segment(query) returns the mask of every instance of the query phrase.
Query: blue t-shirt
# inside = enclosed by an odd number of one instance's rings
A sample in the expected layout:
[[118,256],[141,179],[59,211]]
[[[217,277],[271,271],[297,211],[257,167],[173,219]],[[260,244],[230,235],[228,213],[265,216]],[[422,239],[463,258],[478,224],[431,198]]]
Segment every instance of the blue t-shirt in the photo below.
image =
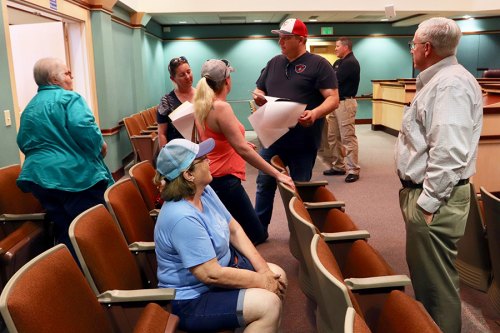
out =
[[189,202],[185,200],[164,202],[156,223],[154,236],[158,267],[157,273],[160,288],[176,288],[176,300],[193,299],[208,291],[210,287],[198,280],[188,269],[216,258],[221,266],[228,266],[230,260],[229,237],[229,224],[231,216],[211,187],[207,185],[201,197],[203,211],[200,211]]

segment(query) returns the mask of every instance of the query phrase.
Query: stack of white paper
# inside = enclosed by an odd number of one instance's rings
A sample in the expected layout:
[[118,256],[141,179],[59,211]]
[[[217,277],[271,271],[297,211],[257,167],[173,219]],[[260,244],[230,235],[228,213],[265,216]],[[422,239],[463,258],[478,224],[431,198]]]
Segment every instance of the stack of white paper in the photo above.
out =
[[260,107],[252,114],[248,118],[263,146],[267,148],[282,136],[287,133],[289,129],[297,125],[300,116],[304,111],[307,105],[288,100],[269,96],[264,96],[268,102]]
[[181,134],[186,140],[191,140],[194,123],[194,108],[193,104],[188,101],[186,101],[173,111],[169,116],[174,126]]

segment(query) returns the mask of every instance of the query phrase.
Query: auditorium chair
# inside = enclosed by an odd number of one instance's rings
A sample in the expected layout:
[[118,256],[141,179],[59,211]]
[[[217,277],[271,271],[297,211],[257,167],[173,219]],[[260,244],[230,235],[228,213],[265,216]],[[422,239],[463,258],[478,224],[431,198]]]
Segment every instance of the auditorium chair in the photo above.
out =
[[488,69],[483,72],[483,77],[486,78],[500,78],[500,69]]
[[[313,272],[311,276],[319,287],[317,294],[317,300],[318,308],[316,312],[316,321],[318,332],[323,333],[344,332],[345,315],[349,307],[354,308],[356,312],[366,323],[371,330],[375,328],[381,315],[382,307],[388,296],[394,290],[404,290],[404,286],[410,283],[409,277],[401,275],[393,275],[392,271],[378,254],[370,255],[374,253],[369,248],[363,245],[364,249],[360,248],[353,253],[348,266],[353,266],[353,272],[356,271],[356,276],[348,277],[342,272],[331,249],[320,234],[314,234],[309,249],[312,260]],[[367,244],[364,240],[357,240],[353,244],[357,245],[362,243]]]
[[134,156],[134,161],[137,162],[147,160],[154,162],[159,151],[158,136],[154,133],[147,133],[145,134],[141,132],[141,126],[136,118],[131,116],[123,119],[126,129],[128,135],[133,148]]
[[422,304],[399,290],[394,290],[390,292],[382,306],[375,330],[370,330],[363,318],[356,311],[353,307],[349,307],[346,312],[344,327],[344,333],[420,333],[424,332],[429,333],[437,333],[442,332]]
[[140,130],[140,134],[153,134],[157,135],[157,130],[148,128],[148,127],[147,123],[143,117],[140,113],[137,113],[133,114],[129,117],[132,117],[136,122],[139,126]]
[[[344,210],[345,204],[343,201],[338,201],[334,194],[327,189],[328,181],[310,181],[308,182],[294,182],[295,186],[294,190],[282,182],[277,182],[277,186],[283,203],[286,217],[290,234],[289,241],[289,249],[291,253],[296,259],[300,260],[301,255],[298,246],[295,233],[293,229],[293,225],[290,214],[289,205],[290,199],[294,196],[296,196],[302,200],[306,206],[315,206],[315,203],[322,202],[321,206],[324,207],[328,201],[328,207]],[[280,172],[289,175],[286,165],[284,163],[278,155],[274,155],[271,159],[271,164]]]
[[24,193],[17,187],[16,182],[21,170],[20,164],[0,168],[0,279],[0,292],[12,275],[23,265],[34,257],[48,248],[53,242],[50,230],[51,230],[50,223],[46,221],[42,206],[36,198],[30,193]]
[[493,276],[492,282],[487,292],[488,296],[492,303],[497,313],[500,313],[500,193],[492,193],[488,191],[482,186],[480,190],[484,208],[484,218],[487,231],[488,243],[490,252],[491,264]]
[[488,290],[491,280],[491,263],[485,226],[483,220],[483,214],[482,203],[480,203],[481,198],[475,191],[474,185],[470,183],[470,209],[464,234],[458,243],[458,253],[456,261],[456,265],[460,278],[464,283],[473,288],[485,292]]
[[[131,251],[133,252],[140,266],[144,271],[151,272],[156,272],[157,268],[156,255],[154,249],[154,228],[155,224],[154,219],[150,216],[149,211],[139,191],[135,186],[130,178],[118,181],[105,191],[104,197],[108,209],[121,230]],[[157,285],[156,274],[149,274],[151,281],[154,281],[153,285]]]
[[[303,202],[327,202],[337,203],[344,210],[345,203],[342,201],[338,201],[334,194],[327,188],[328,182],[324,180],[317,181],[295,181],[295,194],[301,198]],[[278,155],[274,155],[271,159],[271,164],[280,172],[289,175],[288,169]],[[286,201],[286,205],[289,203]]]
[[140,115],[144,121],[148,130],[152,130],[157,132],[157,127],[156,120],[150,111],[150,108],[144,110],[139,112]]
[[310,244],[313,236],[317,233],[321,232],[336,249],[340,262],[345,263],[345,258],[349,252],[350,244],[357,239],[366,239],[369,235],[368,231],[358,229],[350,219],[339,221],[328,221],[324,223],[324,229],[319,228],[313,224],[306,208],[299,198],[293,197],[289,203],[289,208],[291,216],[292,228],[295,233],[297,241],[297,247],[299,251],[299,255],[297,259],[299,262],[299,283],[302,290],[307,296],[314,300],[315,296],[314,290],[317,289],[311,276],[312,268],[312,263],[310,253]]
[[0,218],[1,226],[0,235],[7,235],[21,225],[24,221],[32,221],[45,227],[45,213],[39,201],[30,193],[23,193],[17,186],[16,181],[21,171],[21,166],[16,164],[0,168]]
[[[25,333],[113,333],[124,332],[114,326],[106,310],[108,304],[100,304],[65,245],[60,244],[44,252],[25,265],[13,276],[0,296],[0,311],[10,333],[20,332]],[[151,303],[143,308],[137,321],[128,317],[130,329],[125,331],[158,333],[175,332],[178,321],[178,317],[169,313],[156,304]]]
[[127,318],[131,318],[141,310],[147,302],[159,302],[165,306],[175,297],[175,289],[157,288],[157,285],[152,285],[146,273],[141,271],[129,249],[123,235],[110,214],[103,205],[97,205],[80,214],[71,224],[69,230],[69,235],[80,265],[89,284],[101,303],[108,303],[108,309],[113,315],[113,321],[117,327],[121,327],[120,331],[125,331],[128,326],[122,327]]
[[0,240],[0,291],[2,290],[8,281],[13,275],[18,270],[27,262],[48,248],[46,236],[43,229],[38,225],[30,221],[24,223],[7,236]]
[[[345,204],[341,201],[337,201],[335,197],[326,187],[327,183],[317,182],[303,182],[301,183],[295,182],[297,188],[293,189],[284,183],[278,181],[277,185],[283,204],[290,234],[289,241],[289,248],[291,253],[296,259],[300,259],[300,252],[298,248],[295,232],[293,229],[293,225],[290,214],[289,203],[292,197],[296,196],[302,199],[305,205],[313,207],[318,206],[317,202],[322,202],[319,206],[323,207],[327,206],[330,208],[338,208],[343,210]],[[303,200],[303,196],[307,198],[307,200]],[[304,192],[301,191],[303,188]],[[272,157],[276,158],[277,156]]]
[[156,171],[151,162],[149,161],[142,161],[132,166],[129,171],[129,175],[139,190],[148,210],[149,210],[151,216],[158,216],[158,211],[156,208],[156,200],[159,198],[160,194],[158,187],[153,183]]
[[149,117],[153,119],[154,120],[154,124],[157,125],[157,112],[158,104],[147,109],[150,115]]
[[269,163],[281,173],[285,172],[287,175],[288,173],[286,166],[279,156],[277,155],[273,155]]

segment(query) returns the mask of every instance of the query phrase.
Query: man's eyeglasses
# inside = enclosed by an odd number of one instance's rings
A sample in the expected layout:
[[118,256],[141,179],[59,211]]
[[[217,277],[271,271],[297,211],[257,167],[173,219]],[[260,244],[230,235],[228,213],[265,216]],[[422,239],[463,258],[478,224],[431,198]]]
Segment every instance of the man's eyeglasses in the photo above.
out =
[[410,51],[413,50],[415,50],[417,44],[425,44],[428,42],[417,42],[412,41],[408,42],[408,44]]
[[170,64],[169,62],[168,69],[169,73],[173,76],[175,75],[175,71],[181,64],[188,63],[187,58],[183,56],[182,56],[175,58],[171,59]]

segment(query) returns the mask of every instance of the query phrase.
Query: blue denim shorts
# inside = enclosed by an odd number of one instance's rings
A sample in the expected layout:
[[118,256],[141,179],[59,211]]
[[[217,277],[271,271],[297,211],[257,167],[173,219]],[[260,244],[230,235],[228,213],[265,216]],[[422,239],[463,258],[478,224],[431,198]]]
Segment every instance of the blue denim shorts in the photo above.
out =
[[[225,330],[232,330],[246,325],[243,316],[243,303],[246,289],[227,289],[215,287],[195,299],[187,300],[176,300],[172,301],[172,312],[180,317],[179,329],[191,332],[215,332]],[[248,259],[231,246],[231,261],[227,266],[242,269],[255,270]]]

